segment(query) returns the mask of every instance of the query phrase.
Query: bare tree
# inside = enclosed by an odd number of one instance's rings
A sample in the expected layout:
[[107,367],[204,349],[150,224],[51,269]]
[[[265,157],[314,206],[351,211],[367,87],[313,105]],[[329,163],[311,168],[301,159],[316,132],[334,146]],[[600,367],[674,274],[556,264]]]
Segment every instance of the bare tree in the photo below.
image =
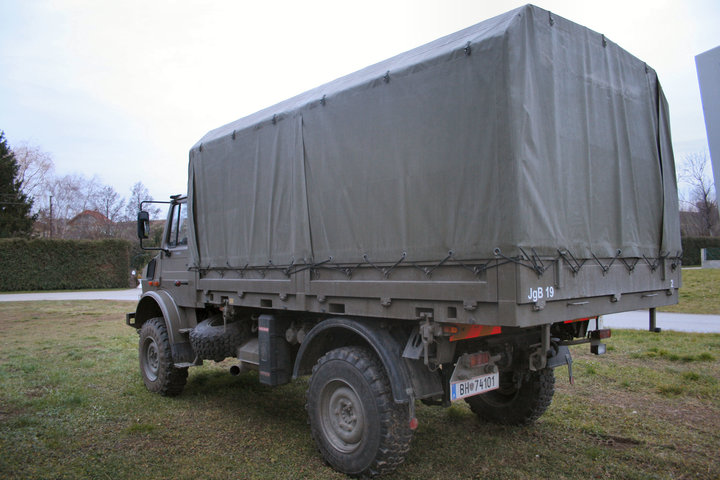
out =
[[110,186],[103,186],[95,197],[94,210],[98,211],[113,222],[118,222],[122,220],[122,212],[125,206],[125,200]]
[[118,223],[124,220],[122,212],[125,206],[125,199],[120,196],[111,186],[104,186],[96,193],[94,200],[93,210],[97,211],[105,216],[109,222],[105,224],[103,232],[104,236],[117,236],[118,232]]
[[[80,174],[70,174],[59,177],[55,175],[55,167],[51,155],[37,146],[24,142],[12,149],[18,165],[18,177],[23,193],[34,200],[33,210],[36,214],[35,234],[50,237],[98,238],[110,236],[127,236],[125,221],[135,220],[140,202],[144,200],[153,200],[148,190],[141,182],[134,184],[131,193],[131,198],[127,201],[112,187],[102,183],[97,176],[88,178]],[[160,209],[152,206],[146,206],[154,218],[159,215]]]
[[[41,200],[46,191],[47,183],[53,175],[54,165],[50,154],[41,150],[38,146],[34,146],[24,142],[13,148],[14,155],[18,165],[18,173],[17,178],[20,182],[22,191],[31,198]],[[40,202],[36,202],[36,209],[38,208]]]
[[[50,217],[52,235],[63,238],[67,229],[67,221],[82,211],[82,209],[78,209],[76,205],[78,197],[82,196],[83,182],[83,178],[77,175],[66,175],[58,178],[54,178],[47,184],[47,191],[49,195],[48,202],[45,206],[43,213],[47,212]],[[52,205],[52,213],[50,213],[50,205]]]
[[[130,198],[126,201],[113,187],[103,184],[96,175],[89,179],[80,174],[70,174],[59,177],[55,175],[55,168],[51,155],[37,146],[24,142],[12,149],[18,165],[18,180],[24,194],[34,199],[33,210],[36,214],[35,234],[50,237],[65,238],[69,236],[80,238],[96,238],[110,236],[128,236],[124,222],[135,220],[142,201],[153,200],[148,190],[140,181],[131,188]],[[151,204],[144,207],[154,219],[159,217],[161,209]]]
[[[137,218],[137,214],[140,210],[140,204],[144,201],[151,201],[154,199],[150,194],[148,189],[144,186],[142,182],[138,182],[133,185],[129,199],[125,208],[127,220],[133,220]],[[144,209],[150,213],[151,218],[157,218],[162,210],[154,205],[145,205]]]
[[682,201],[685,206],[684,210],[692,215],[686,215],[687,219],[684,233],[695,236],[711,236],[720,234],[720,220],[715,192],[709,160],[705,153],[695,153],[686,156],[684,166],[681,170],[680,179],[689,186],[689,198]]
[[[102,192],[105,186],[100,183],[96,176],[89,179],[77,174],[69,174],[64,176],[53,178],[47,182],[46,189],[47,194],[44,198],[40,215],[41,219],[49,216],[48,220],[52,227],[53,236],[64,238],[68,231],[68,221],[86,211],[97,211],[99,205],[104,204]],[[52,204],[52,215],[50,213]]]

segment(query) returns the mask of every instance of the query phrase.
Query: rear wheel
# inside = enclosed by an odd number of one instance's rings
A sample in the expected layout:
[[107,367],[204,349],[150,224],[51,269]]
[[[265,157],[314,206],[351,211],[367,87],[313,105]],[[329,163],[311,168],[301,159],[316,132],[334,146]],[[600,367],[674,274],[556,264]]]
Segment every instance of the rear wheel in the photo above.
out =
[[145,322],[140,330],[139,349],[140,371],[147,389],[152,392],[167,396],[180,395],[186,383],[188,374],[187,368],[176,368],[173,363],[171,349],[167,331],[163,318],[157,317]]
[[307,406],[313,438],[326,461],[334,468],[346,474],[373,476],[390,472],[402,463],[409,448],[412,432],[409,427],[409,414],[406,406],[394,403],[388,378],[381,363],[370,350],[360,347],[344,347],[329,352],[318,361],[314,368],[307,393]]
[[514,379],[514,374],[510,372],[500,374],[500,388],[483,394],[470,397],[465,399],[473,412],[485,421],[507,425],[524,425],[534,422],[544,413],[551,403],[554,392],[554,369],[546,368],[535,372],[527,372],[519,385]]

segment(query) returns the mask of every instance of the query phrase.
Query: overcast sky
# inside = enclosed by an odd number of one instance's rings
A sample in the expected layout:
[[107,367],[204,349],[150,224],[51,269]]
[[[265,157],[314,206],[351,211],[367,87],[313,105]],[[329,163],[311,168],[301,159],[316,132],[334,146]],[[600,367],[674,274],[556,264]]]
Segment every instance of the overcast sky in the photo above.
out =
[[[95,175],[127,197],[134,182],[142,181],[157,200],[186,190],[188,149],[207,131],[331,80],[527,3],[520,1],[430,1],[365,0],[361,2],[308,1],[30,0],[0,0],[0,125],[11,145],[28,142],[51,154],[59,174],[80,173],[89,178]],[[708,151],[694,57],[720,44],[720,0],[591,1],[537,1],[536,5],[601,33],[656,69],[669,102],[676,159],[688,153]]]

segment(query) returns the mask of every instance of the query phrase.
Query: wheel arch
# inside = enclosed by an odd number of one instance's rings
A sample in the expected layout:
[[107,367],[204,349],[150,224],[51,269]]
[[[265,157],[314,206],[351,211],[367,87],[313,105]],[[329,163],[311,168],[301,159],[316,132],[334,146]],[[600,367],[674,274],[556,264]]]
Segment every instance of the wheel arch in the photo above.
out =
[[353,345],[367,346],[378,356],[389,378],[393,396],[396,403],[409,403],[412,399],[412,384],[408,370],[402,358],[402,352],[404,345],[392,335],[389,329],[381,327],[377,321],[369,321],[360,319],[330,318],[319,323],[307,334],[301,345],[296,358],[293,371],[293,378],[310,374],[315,363],[328,351],[344,346]]
[[134,326],[139,330],[145,322],[153,318],[162,317],[165,323],[175,362],[188,362],[193,360],[192,350],[188,338],[179,331],[183,328],[193,328],[196,322],[193,310],[179,307],[168,293],[163,291],[148,291],[143,294],[136,308]]

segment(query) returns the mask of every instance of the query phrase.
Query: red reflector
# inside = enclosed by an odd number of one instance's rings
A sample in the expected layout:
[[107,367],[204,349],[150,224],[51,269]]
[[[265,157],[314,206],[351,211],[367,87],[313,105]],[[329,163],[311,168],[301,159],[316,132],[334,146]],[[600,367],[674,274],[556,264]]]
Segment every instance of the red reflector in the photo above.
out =
[[444,325],[442,328],[444,334],[454,334],[458,333],[458,329],[456,326],[448,325]]
[[417,419],[418,418],[413,417],[410,421],[409,428],[412,430],[416,430],[418,427],[419,423]]
[[178,281],[175,281],[175,286],[178,287],[182,285],[182,282],[180,280],[176,280]]
[[474,367],[480,365],[488,364],[490,360],[490,356],[488,352],[478,352],[480,353],[473,354],[469,356],[470,367]]
[[500,334],[502,330],[500,326],[472,325],[457,325],[458,332],[449,338],[450,341],[455,341],[459,340],[491,335]]

